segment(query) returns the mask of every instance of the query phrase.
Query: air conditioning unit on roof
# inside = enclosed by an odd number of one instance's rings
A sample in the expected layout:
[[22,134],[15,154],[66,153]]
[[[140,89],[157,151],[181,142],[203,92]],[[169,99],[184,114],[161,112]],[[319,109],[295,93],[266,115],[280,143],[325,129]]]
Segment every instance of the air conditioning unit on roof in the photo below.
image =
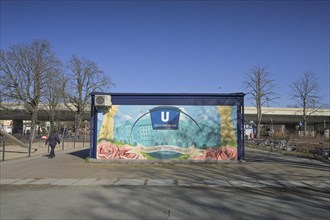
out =
[[112,104],[111,100],[111,96],[109,95],[95,95],[95,97],[94,102],[95,106],[111,106]]

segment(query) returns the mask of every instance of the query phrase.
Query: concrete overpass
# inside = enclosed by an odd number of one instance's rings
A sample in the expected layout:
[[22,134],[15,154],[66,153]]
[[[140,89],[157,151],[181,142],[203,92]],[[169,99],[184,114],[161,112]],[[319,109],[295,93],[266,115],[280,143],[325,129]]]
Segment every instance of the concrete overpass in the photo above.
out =
[[[1,103],[0,108],[0,120],[29,120],[31,119],[31,115],[27,112],[25,108],[22,104],[10,103]],[[75,115],[68,107],[63,104],[59,104],[58,106],[58,110],[56,112],[55,120],[62,121],[75,121]],[[38,120],[41,121],[49,121],[50,117],[49,111],[47,110],[47,106],[43,104],[40,104],[39,107],[38,116]],[[83,120],[89,120],[90,118],[90,110],[88,107],[88,109],[83,116]],[[73,105],[69,106],[73,109],[75,109]]]
[[[272,125],[271,124],[275,126],[282,131],[297,131],[299,127],[299,122],[303,121],[302,115],[303,109],[301,108],[283,108],[265,107],[261,109],[263,114],[261,124],[266,125]],[[313,136],[319,131],[323,131],[330,128],[330,109],[318,109],[316,112],[316,109],[308,109],[307,113],[309,117],[307,125],[309,134]],[[257,118],[257,111],[255,107],[245,107],[245,112],[244,116],[245,121],[251,122],[252,121],[256,122]],[[285,125],[283,126],[276,126],[278,125]]]
[[[302,108],[289,108],[267,107],[262,108],[263,115],[262,120],[262,124],[270,124],[273,120],[273,124],[277,124],[286,125],[290,127],[297,125],[302,119]],[[0,120],[30,120],[30,115],[25,109],[23,105],[19,105],[11,103],[3,103],[0,107]],[[313,112],[308,120],[310,125],[318,125],[322,129],[329,128],[330,122],[330,109],[320,109],[316,111],[316,113],[314,109],[309,109],[308,113]],[[69,110],[64,104],[61,104],[58,111],[56,115],[56,120],[61,121],[75,121],[74,113]],[[256,121],[257,116],[257,112],[255,107],[245,107],[244,111],[245,113],[244,115],[245,121]],[[40,110],[38,113],[38,121],[49,121],[50,116],[44,105],[40,105]],[[90,110],[88,109],[84,115],[83,120],[90,120]]]
[[[273,120],[273,124],[297,124],[302,121],[303,109],[301,108],[285,108],[267,107],[263,107],[262,110],[263,115],[262,120],[262,124],[269,124]],[[310,114],[309,123],[313,124],[316,123],[325,123],[329,125],[330,121],[330,109],[308,109],[307,113]],[[244,115],[246,121],[252,121],[250,120],[256,121],[257,117],[257,111],[255,107],[245,107]]]

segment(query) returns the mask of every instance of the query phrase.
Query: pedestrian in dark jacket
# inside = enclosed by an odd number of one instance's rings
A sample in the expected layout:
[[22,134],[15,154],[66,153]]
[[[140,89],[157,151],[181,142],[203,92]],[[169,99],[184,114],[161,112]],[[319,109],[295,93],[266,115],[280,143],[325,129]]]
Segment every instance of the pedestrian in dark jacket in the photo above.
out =
[[55,157],[55,153],[54,151],[57,143],[60,144],[60,140],[58,135],[54,132],[52,132],[46,140],[45,146],[46,145],[47,145],[48,142],[51,148],[50,155],[49,153],[49,158],[53,158]]

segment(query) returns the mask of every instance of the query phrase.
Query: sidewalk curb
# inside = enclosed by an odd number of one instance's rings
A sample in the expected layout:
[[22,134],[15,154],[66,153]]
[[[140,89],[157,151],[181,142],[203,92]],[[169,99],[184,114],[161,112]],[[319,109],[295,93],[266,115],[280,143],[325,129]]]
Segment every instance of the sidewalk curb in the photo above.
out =
[[213,188],[217,187],[226,188],[293,188],[308,188],[330,190],[330,184],[323,180],[312,181],[310,180],[278,180],[270,179],[249,181],[229,179],[208,179],[198,180],[170,179],[154,179],[150,178],[134,179],[121,178],[111,179],[89,178],[45,178],[41,179],[35,178],[27,178],[23,179],[0,179],[0,186],[11,185],[15,186],[22,185],[31,185],[68,186],[110,186],[114,187],[125,186],[136,186],[159,187],[192,187]]

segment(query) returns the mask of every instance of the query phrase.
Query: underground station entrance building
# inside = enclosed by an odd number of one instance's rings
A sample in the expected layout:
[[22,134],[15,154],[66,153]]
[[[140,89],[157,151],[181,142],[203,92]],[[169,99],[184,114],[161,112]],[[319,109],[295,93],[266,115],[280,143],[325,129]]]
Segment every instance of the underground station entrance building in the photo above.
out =
[[160,162],[164,161],[177,162],[211,162],[244,160],[244,140],[243,136],[244,130],[244,93],[214,94],[165,94],[109,93],[93,92],[91,96],[91,119],[90,158],[98,160],[121,161],[127,160],[139,162]]

